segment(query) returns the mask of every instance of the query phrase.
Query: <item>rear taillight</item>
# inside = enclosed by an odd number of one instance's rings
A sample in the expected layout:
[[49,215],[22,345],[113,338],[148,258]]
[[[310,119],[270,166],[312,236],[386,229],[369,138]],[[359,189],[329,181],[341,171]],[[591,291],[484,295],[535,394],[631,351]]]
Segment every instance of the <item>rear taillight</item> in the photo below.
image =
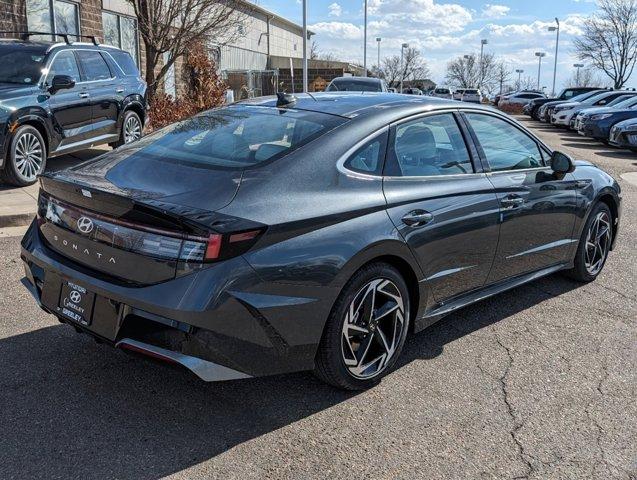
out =
[[212,234],[208,237],[204,261],[215,261],[240,255],[248,250],[253,246],[264,231],[264,228],[244,231],[221,234]]

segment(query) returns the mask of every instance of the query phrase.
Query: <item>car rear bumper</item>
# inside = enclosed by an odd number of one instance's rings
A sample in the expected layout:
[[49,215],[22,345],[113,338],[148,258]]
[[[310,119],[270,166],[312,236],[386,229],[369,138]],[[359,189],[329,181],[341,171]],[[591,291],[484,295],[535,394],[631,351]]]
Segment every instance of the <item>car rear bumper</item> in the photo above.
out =
[[[279,284],[274,282],[264,282],[242,256],[216,264],[192,274],[149,286],[131,286],[113,282],[85,269],[48,248],[34,221],[23,239],[21,256],[25,266],[26,278],[23,282],[43,309],[60,320],[113,346],[130,350],[186,367],[205,380],[215,381],[291,372],[312,369],[325,322],[338,291],[330,287]],[[79,285],[95,296],[87,324],[76,322],[63,312],[63,286],[68,282]]]

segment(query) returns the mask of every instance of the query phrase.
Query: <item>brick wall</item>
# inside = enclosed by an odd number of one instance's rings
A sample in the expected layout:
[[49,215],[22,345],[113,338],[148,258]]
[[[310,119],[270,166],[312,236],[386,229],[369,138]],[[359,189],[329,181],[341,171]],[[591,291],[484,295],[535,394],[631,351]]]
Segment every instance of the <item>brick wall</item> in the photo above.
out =
[[25,31],[27,27],[26,22],[26,13],[25,0],[0,0],[0,31]]

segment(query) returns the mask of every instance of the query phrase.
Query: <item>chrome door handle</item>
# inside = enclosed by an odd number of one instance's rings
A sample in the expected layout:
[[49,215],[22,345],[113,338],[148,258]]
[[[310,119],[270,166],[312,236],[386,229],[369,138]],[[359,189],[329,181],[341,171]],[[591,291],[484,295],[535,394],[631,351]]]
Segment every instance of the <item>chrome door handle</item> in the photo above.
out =
[[124,92],[124,88],[117,88],[116,91],[116,93],[122,93]]
[[89,93],[81,92],[83,93],[79,93],[79,97],[83,99],[87,98],[89,97]]
[[506,208],[511,209],[521,206],[525,202],[524,198],[521,197],[516,195],[510,195],[501,200],[501,205]]
[[408,213],[402,217],[402,221],[405,225],[410,226],[418,226],[426,224],[432,221],[434,218],[433,214],[422,210],[415,210]]

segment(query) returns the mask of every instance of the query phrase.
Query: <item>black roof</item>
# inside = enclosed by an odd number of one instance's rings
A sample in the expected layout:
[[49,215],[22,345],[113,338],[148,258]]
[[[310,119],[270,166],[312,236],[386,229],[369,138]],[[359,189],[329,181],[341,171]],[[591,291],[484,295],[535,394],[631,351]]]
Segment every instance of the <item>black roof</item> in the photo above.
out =
[[[457,101],[424,96],[404,95],[395,93],[373,92],[323,92],[310,94],[295,94],[297,99],[296,103],[287,108],[312,111],[350,118],[365,115],[384,114],[390,109],[394,112],[405,111],[408,115],[411,110],[422,110],[424,106],[433,109],[456,108],[468,107],[467,105]],[[241,101],[241,104],[276,107],[277,101],[277,96],[269,96]],[[486,108],[471,104],[471,108]]]

